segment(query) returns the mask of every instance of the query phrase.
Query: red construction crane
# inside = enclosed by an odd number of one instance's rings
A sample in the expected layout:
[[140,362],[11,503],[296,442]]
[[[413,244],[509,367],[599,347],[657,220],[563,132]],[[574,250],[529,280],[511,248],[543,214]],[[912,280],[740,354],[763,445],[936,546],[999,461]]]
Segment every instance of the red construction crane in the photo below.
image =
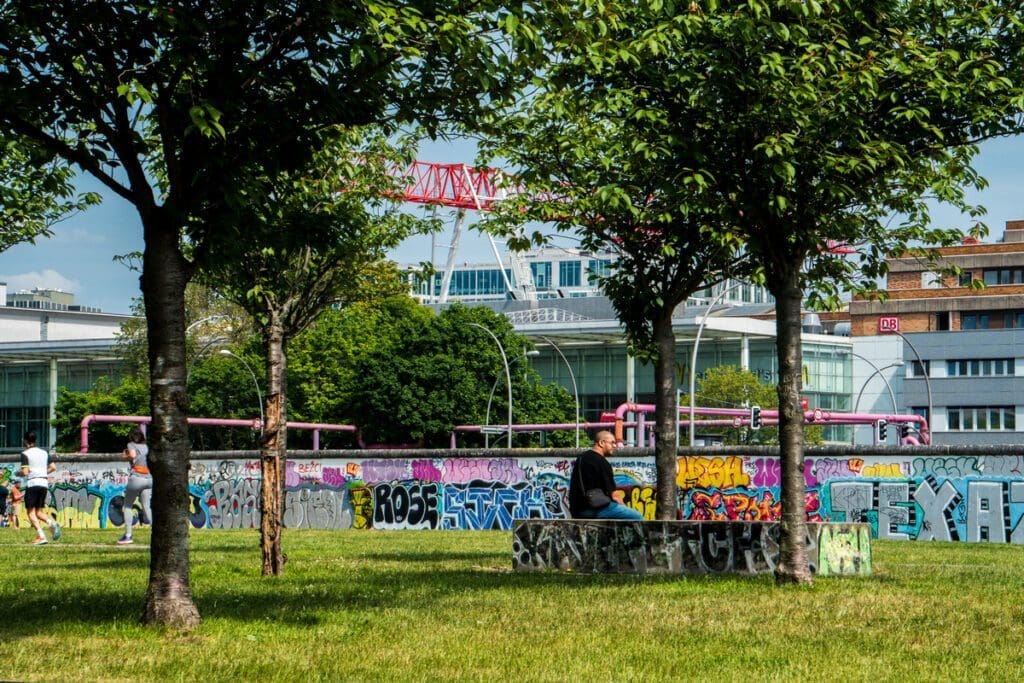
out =
[[[447,290],[454,265],[465,210],[488,211],[493,209],[495,204],[509,194],[508,178],[498,169],[473,167],[462,163],[445,164],[416,160],[406,167],[394,166],[391,170],[392,176],[409,180],[404,195],[405,200],[412,203],[457,208],[459,212],[442,284],[441,302],[447,301]],[[536,295],[530,271],[514,254],[509,254],[510,261],[522,290],[513,294],[529,299]],[[844,243],[829,239],[821,249],[823,253],[841,256],[857,253],[855,249]],[[514,292],[512,284],[503,268],[501,272],[509,291]],[[493,239],[489,236],[497,261],[501,265],[501,259]]]
[[405,192],[406,201],[416,203],[482,211],[490,210],[505,194],[497,185],[502,173],[496,169],[476,168],[461,163],[449,164],[415,161],[410,166],[403,168],[396,167],[391,171],[395,176],[412,179]]

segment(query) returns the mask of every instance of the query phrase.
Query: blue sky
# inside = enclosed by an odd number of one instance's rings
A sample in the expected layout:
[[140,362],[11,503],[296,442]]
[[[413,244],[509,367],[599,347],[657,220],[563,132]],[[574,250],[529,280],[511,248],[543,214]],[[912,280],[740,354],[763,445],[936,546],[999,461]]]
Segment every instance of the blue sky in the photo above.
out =
[[[18,245],[0,254],[0,282],[7,282],[9,292],[33,287],[54,288],[74,292],[77,303],[115,313],[129,312],[132,298],[140,296],[138,274],[114,260],[114,256],[143,250],[141,225],[134,208],[107,192],[104,203],[57,225],[51,238],[40,240],[34,245]],[[970,199],[988,208],[986,222],[991,230],[987,241],[1000,239],[1006,220],[1024,219],[1024,136],[985,142],[975,166],[989,182],[990,186]],[[444,163],[473,163],[473,147],[464,143],[448,144],[439,142],[423,146],[420,160]],[[458,263],[494,260],[489,241],[465,229],[458,251]],[[393,252],[392,257],[403,263],[415,263],[430,259],[431,245],[430,237],[411,239]],[[933,221],[940,226],[966,225],[967,221],[950,209],[938,206],[933,212]],[[439,265],[445,262],[453,217],[447,216],[448,233],[437,236],[435,257]],[[81,189],[103,190],[94,180],[82,179]],[[423,210],[410,206],[413,211]]]

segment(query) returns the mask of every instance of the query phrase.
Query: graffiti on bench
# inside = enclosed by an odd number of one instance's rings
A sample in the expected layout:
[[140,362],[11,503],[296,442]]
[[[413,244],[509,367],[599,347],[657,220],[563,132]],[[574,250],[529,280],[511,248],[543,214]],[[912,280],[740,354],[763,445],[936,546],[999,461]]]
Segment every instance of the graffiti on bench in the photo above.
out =
[[[669,574],[768,574],[774,572],[779,553],[780,524],[772,522],[695,522],[691,521],[661,522],[577,520],[518,520],[513,529],[512,564],[516,571],[558,570],[597,573]],[[810,569],[819,575],[869,575],[872,569],[868,524],[811,523],[807,525],[806,546]]]

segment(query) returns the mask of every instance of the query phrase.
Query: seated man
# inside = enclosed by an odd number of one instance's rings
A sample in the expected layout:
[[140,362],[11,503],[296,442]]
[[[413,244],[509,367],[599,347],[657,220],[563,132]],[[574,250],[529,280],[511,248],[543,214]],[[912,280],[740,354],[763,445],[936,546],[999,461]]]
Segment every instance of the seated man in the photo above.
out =
[[643,515],[636,510],[622,504],[622,491],[616,491],[613,471],[607,459],[615,450],[616,444],[614,436],[609,431],[602,431],[597,434],[592,449],[581,454],[574,463],[570,479],[569,497],[570,511],[573,518],[613,519],[643,521]]

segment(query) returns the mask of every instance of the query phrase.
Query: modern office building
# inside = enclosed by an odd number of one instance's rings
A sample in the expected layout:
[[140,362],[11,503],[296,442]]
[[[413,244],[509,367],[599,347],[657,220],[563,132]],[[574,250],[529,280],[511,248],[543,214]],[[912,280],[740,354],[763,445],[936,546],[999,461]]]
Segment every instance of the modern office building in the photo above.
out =
[[[546,247],[519,253],[506,252],[501,263],[464,263],[452,267],[450,276],[446,278],[446,267],[441,267],[430,276],[423,276],[417,266],[405,266],[409,274],[410,293],[423,303],[444,303],[449,302],[478,303],[511,300],[542,300],[592,297],[602,295],[595,279],[610,273],[615,266],[616,256],[612,252],[592,253],[577,248]],[[696,304],[712,302],[763,304],[772,303],[773,299],[764,287],[729,281],[698,293],[691,302]]]
[[1024,437],[1024,298],[1024,220],[1007,221],[1002,240],[988,244],[969,239],[956,246],[938,249],[947,265],[960,266],[962,274],[934,273],[914,258],[891,259],[887,287],[888,301],[869,301],[856,299],[850,303],[850,325],[856,349],[873,349],[879,344],[895,344],[896,358],[904,363],[897,376],[902,409],[928,417],[936,444],[997,444],[1020,443]]
[[[24,305],[0,306],[0,452],[20,451],[22,435],[29,429],[36,431],[41,447],[48,448],[55,442],[56,434],[51,424],[59,387],[66,387],[79,391],[89,389],[100,375],[118,379],[120,364],[115,351],[115,335],[128,316],[83,311],[76,307],[71,293],[36,290],[19,299]],[[1,299],[9,300],[5,285],[0,284]],[[52,296],[44,292],[51,292],[62,296]],[[39,305],[30,305],[35,300]]]

